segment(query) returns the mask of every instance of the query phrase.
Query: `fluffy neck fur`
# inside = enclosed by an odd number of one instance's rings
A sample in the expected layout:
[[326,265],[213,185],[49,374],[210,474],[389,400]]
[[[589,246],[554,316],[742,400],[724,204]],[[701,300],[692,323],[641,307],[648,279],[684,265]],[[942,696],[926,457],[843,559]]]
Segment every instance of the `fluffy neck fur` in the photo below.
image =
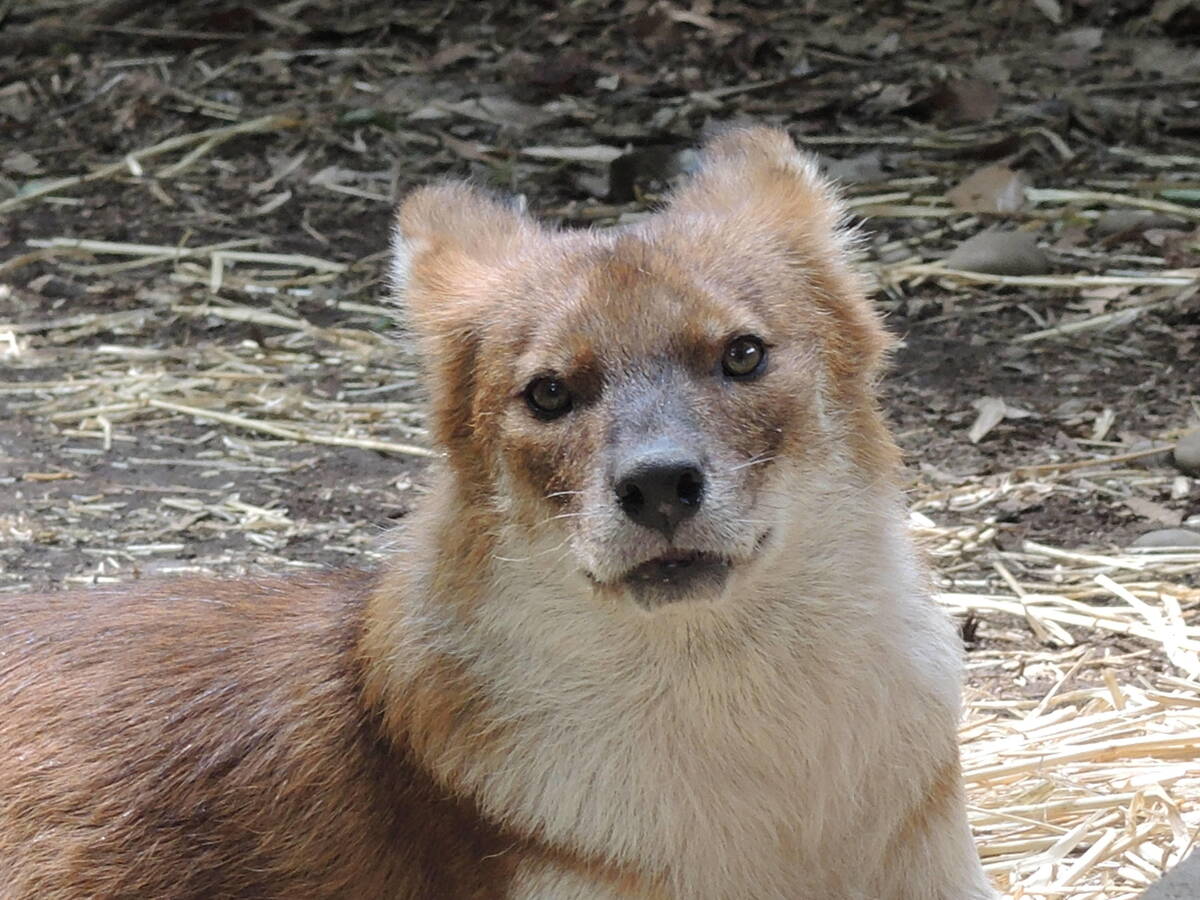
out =
[[[957,711],[958,664],[914,565],[896,489],[848,471],[786,477],[779,491],[787,526],[751,572],[735,575],[719,604],[683,604],[648,613],[625,601],[601,598],[567,562],[559,539],[530,539],[525,530],[504,526],[503,513],[470,500],[446,481],[408,528],[416,549],[397,560],[374,600],[367,632],[367,657],[378,661],[369,681],[394,734],[447,788],[473,796],[487,815],[555,848],[637,872],[643,881],[678,897],[732,897],[752,883],[763,898],[799,897],[796,871],[869,872],[886,864],[888,828],[880,827],[880,816],[902,818],[953,747],[928,748],[929,734],[951,734]],[[803,897],[865,897],[863,885],[813,882],[809,877]],[[900,681],[923,686],[922,693],[894,689]],[[837,492],[815,493],[812,485],[839,485]]]

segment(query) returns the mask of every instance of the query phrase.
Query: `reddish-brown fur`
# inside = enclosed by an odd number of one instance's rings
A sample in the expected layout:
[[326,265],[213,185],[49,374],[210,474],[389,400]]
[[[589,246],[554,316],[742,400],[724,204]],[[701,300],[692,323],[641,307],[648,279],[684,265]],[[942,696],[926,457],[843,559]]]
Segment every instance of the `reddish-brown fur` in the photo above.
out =
[[380,726],[381,711],[362,702],[363,666],[355,654],[373,576],[347,571],[329,576],[270,581],[181,581],[65,594],[0,597],[4,650],[0,667],[0,896],[37,898],[130,897],[494,897],[511,876],[520,842],[483,822],[470,804],[450,798],[388,740]]

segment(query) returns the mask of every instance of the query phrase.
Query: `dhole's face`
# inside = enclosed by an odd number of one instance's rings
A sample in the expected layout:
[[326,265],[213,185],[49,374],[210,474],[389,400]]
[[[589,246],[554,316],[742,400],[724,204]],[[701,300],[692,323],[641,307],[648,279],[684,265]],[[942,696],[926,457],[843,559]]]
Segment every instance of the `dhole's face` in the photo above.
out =
[[[442,227],[498,231],[465,247],[437,243],[439,230],[422,236],[406,273],[415,311],[440,359],[434,377],[436,425],[457,470],[504,517],[507,533],[522,533],[531,553],[523,564],[577,571],[600,593],[623,596],[649,609],[680,600],[719,600],[733,572],[752,573],[795,512],[789,497],[837,455],[871,466],[870,452],[857,452],[845,438],[871,416],[870,381],[884,339],[849,277],[832,227],[836,214],[821,186],[803,182],[800,202],[808,220],[797,222],[725,208],[744,192],[728,186],[719,167],[658,216],[627,232],[549,234],[492,203]],[[783,164],[765,175],[785,182],[763,202],[777,202],[799,176]],[[476,194],[462,194],[460,203],[484,203]]]
[[569,547],[530,564],[575,566],[602,592],[623,592],[647,608],[678,599],[717,598],[733,570],[751,568],[786,514],[785,475],[828,450],[828,435],[821,425],[821,370],[814,336],[782,319],[772,289],[782,281],[797,282],[778,262],[760,258],[755,272],[731,275],[718,267],[689,263],[694,250],[673,246],[670,235],[645,233],[602,243],[564,240],[565,248],[544,247],[539,267],[513,273],[515,303],[485,330],[480,348],[476,419],[496,430],[491,449],[504,482],[499,489],[516,500],[509,508],[538,546]]

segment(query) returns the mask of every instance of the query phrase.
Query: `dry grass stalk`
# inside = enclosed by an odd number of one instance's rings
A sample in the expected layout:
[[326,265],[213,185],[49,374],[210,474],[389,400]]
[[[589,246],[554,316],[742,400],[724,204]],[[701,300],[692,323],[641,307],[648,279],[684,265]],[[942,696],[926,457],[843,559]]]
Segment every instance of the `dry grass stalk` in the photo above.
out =
[[296,425],[291,427],[278,425],[269,422],[156,399],[148,399],[146,405],[159,409],[170,410],[202,419],[208,419],[248,430],[272,435],[293,441],[359,448],[419,457],[433,457],[437,453],[425,447],[369,439],[319,433]]

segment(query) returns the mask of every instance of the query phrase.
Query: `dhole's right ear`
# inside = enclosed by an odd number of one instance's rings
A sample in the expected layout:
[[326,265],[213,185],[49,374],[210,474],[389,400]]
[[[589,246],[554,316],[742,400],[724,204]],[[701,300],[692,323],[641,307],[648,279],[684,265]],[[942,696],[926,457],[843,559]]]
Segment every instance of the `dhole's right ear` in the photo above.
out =
[[456,329],[475,316],[487,300],[487,286],[502,263],[513,257],[536,230],[536,225],[519,210],[466,183],[447,182],[417,189],[404,200],[396,212],[392,246],[391,276],[394,299],[406,310],[412,326],[425,337],[435,335],[447,328]]
[[445,183],[417,189],[397,209],[392,245],[391,275],[393,299],[406,313],[407,321],[420,339],[432,397],[432,423],[434,436],[458,460],[468,464],[475,430],[474,382],[480,331],[498,297],[503,295],[504,268],[537,233],[537,225],[519,210],[465,183]]

